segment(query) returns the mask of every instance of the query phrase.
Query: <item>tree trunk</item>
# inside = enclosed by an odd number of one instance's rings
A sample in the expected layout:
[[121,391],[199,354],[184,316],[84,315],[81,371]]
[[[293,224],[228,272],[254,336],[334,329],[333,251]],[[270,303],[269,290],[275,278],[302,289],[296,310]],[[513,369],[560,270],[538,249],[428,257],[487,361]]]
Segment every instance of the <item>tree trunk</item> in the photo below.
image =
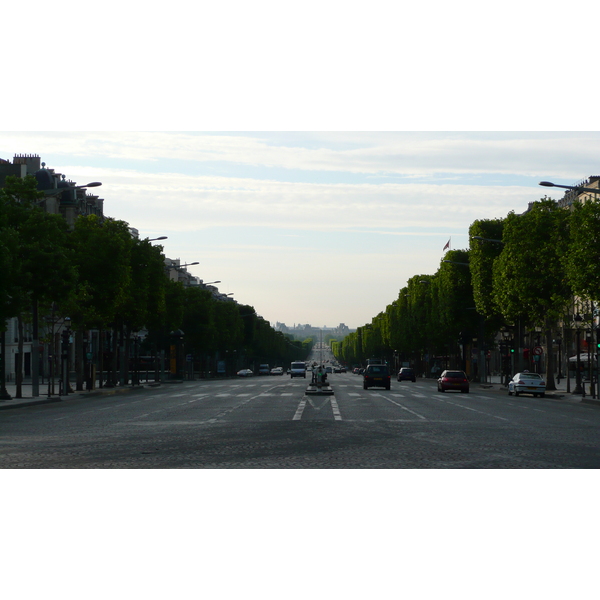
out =
[[553,345],[553,336],[551,327],[547,323],[546,336],[546,388],[548,391],[552,391],[556,390],[556,387],[554,377],[554,368]]
[[84,359],[83,336],[83,331],[76,331],[74,336],[75,344],[75,360],[76,382],[76,391],[83,391],[84,375]]
[[23,330],[24,330],[22,316],[18,315],[17,319],[18,331],[18,346],[15,369],[16,377],[16,398],[22,398],[23,368],[24,335]]

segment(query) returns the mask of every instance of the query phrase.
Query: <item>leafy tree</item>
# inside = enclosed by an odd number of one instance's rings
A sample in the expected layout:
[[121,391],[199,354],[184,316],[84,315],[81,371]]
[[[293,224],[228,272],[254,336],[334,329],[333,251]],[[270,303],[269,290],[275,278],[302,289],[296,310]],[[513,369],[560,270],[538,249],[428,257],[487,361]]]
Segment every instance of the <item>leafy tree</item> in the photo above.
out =
[[570,239],[564,262],[566,274],[574,292],[578,296],[592,300],[600,300],[600,202],[596,200],[589,200],[584,203],[577,202],[573,206],[570,222]]
[[[433,283],[433,288],[435,300],[435,308],[434,313],[437,317],[438,323],[438,330],[442,337],[440,341],[451,351],[455,348],[457,343],[462,343],[464,352],[465,347],[477,330],[477,314],[475,310],[469,265],[469,252],[464,250],[453,250],[447,252]],[[464,361],[464,355],[460,361]],[[463,362],[462,368],[466,368]]]
[[96,214],[77,218],[72,236],[75,253],[75,264],[79,274],[76,292],[69,307],[71,318],[75,327],[102,329],[125,315],[131,290],[131,256],[133,241],[127,222],[110,219],[101,220]]
[[[493,291],[496,305],[500,307],[505,318],[511,322],[521,318],[530,324],[543,327],[545,331],[547,348],[552,348],[552,328],[561,316],[572,295],[563,266],[563,259],[568,249],[570,212],[557,207],[556,201],[545,198],[532,205],[531,209],[521,216],[512,212],[506,217],[503,235],[505,244],[501,253],[494,263]],[[548,390],[555,389],[552,352],[548,352],[546,359],[546,381]]]
[[61,215],[47,214],[37,203],[45,195],[37,189],[37,180],[31,176],[23,178],[8,176],[5,181],[5,185],[0,191],[0,222],[2,229],[4,261],[10,260],[10,265],[4,275],[4,301],[1,308],[3,320],[10,316],[17,316],[19,336],[16,368],[17,398],[22,396],[23,320],[33,315],[35,344],[37,344],[37,326],[38,304],[56,301],[61,302],[68,298],[76,277],[68,242],[68,227]]

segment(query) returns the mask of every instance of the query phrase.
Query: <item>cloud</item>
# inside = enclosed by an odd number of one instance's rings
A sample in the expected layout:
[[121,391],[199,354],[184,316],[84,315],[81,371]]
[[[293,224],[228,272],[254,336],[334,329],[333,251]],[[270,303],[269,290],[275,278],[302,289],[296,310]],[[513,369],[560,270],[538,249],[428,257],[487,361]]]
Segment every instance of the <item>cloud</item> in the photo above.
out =
[[216,226],[258,226],[279,229],[338,231],[380,229],[390,232],[405,232],[415,228],[427,231],[440,226],[443,214],[443,226],[450,230],[467,227],[474,219],[504,217],[511,209],[524,210],[528,202],[540,197],[538,189],[515,186],[481,186],[384,183],[380,184],[340,184],[300,183],[217,176],[197,176],[172,173],[148,173],[130,170],[108,169],[71,165],[63,168],[77,180],[101,180],[104,186],[94,192],[103,192],[106,214],[152,229],[160,227],[182,230],[199,230]]
[[162,161],[181,161],[181,170],[188,168],[190,163],[242,165],[260,168],[381,175],[391,174],[404,177],[431,177],[437,175],[499,174],[533,177],[546,174],[574,181],[594,171],[600,151],[600,135],[585,133],[506,133],[492,132],[485,134],[453,133],[416,133],[404,132],[313,134],[291,133],[286,135],[263,133],[229,134],[158,132],[110,132],[86,133],[74,132],[12,133],[2,134],[1,147],[11,151],[50,153],[67,157],[93,157],[98,163],[104,159],[146,162],[150,170]]

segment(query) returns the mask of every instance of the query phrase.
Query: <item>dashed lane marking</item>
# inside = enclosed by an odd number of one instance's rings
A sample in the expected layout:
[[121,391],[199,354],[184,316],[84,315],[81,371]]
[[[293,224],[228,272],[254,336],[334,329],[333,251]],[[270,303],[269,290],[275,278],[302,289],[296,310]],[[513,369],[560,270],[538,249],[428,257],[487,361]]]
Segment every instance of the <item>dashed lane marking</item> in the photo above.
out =
[[295,413],[292,420],[300,420],[302,416],[302,414],[306,406],[307,401],[307,397],[305,396],[301,400]]
[[333,412],[334,418],[336,420],[342,420],[342,419],[337,402],[334,396],[330,396],[330,400]]
[[408,408],[386,396],[383,396],[384,398],[395,405],[412,414],[423,420],[427,420],[428,419],[424,416]]
[[462,408],[468,410],[481,414],[495,418],[500,420],[509,421],[509,419],[494,415],[481,411],[479,411],[470,407],[466,407],[466,406],[443,400],[440,399],[439,401],[442,402]]

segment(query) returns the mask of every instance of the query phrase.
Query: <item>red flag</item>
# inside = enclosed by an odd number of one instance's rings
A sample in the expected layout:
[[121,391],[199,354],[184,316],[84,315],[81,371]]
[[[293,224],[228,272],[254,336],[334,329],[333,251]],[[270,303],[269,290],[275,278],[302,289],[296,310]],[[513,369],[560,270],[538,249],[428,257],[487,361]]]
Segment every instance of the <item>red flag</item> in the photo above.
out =
[[443,250],[444,251],[450,247],[450,238],[444,247]]

